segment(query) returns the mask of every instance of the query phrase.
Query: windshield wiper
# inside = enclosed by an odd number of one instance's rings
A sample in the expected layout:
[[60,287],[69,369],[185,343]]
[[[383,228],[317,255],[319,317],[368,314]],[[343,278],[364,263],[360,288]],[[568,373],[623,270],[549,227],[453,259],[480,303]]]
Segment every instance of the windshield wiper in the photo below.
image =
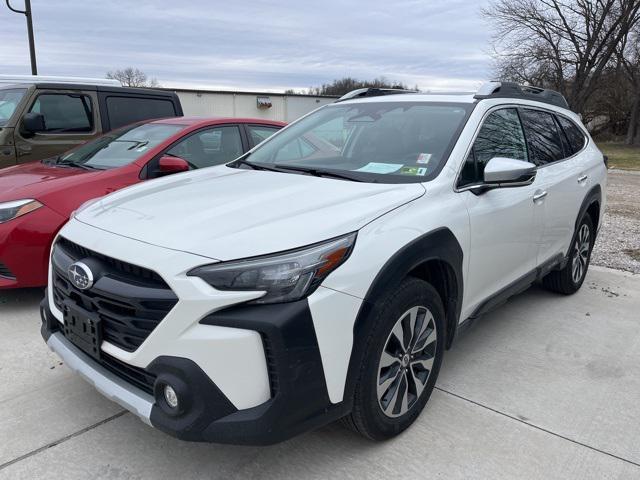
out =
[[327,170],[310,167],[285,165],[277,164],[275,166],[279,171],[286,170],[294,171],[303,173],[307,173],[314,176],[340,179],[358,182],[363,182],[364,180],[358,176],[354,175],[350,173]]
[[149,140],[144,140],[146,141],[135,141],[135,143],[130,147],[126,150],[131,150],[147,146],[149,144]]
[[64,162],[56,161],[55,165],[58,166],[69,167],[73,167],[82,169],[87,170],[102,170],[102,169],[84,164],[76,162],[72,162],[70,161]]
[[266,166],[262,164],[257,164],[249,161],[244,158],[240,158],[231,163],[234,165],[245,165],[255,170],[261,170],[279,172],[283,172],[278,166],[274,167]]

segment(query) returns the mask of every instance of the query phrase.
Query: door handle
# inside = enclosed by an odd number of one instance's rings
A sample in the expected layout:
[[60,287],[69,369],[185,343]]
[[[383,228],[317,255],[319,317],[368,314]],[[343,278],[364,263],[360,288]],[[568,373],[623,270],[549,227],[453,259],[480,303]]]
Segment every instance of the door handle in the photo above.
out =
[[547,196],[548,192],[546,191],[540,191],[536,193],[535,193],[533,197],[533,201],[536,202],[542,199]]
[[588,175],[583,175],[579,177],[578,177],[577,181],[579,182],[577,183],[582,183],[586,181],[588,179]]

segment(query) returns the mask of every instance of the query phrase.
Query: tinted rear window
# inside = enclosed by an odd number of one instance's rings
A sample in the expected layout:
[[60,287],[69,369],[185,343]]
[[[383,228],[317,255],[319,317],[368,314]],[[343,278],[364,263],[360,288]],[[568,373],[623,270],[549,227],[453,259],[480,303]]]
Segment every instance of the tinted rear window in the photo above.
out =
[[568,119],[561,116],[557,116],[558,121],[564,132],[569,146],[569,150],[568,154],[572,155],[581,150],[584,146],[586,138],[582,131],[578,126]]
[[552,114],[539,110],[523,109],[521,113],[529,150],[529,161],[539,166],[562,159],[565,156],[560,135]]
[[112,129],[143,120],[176,116],[176,112],[172,101],[167,99],[142,98],[119,96],[110,96],[106,98],[106,103],[110,127]]

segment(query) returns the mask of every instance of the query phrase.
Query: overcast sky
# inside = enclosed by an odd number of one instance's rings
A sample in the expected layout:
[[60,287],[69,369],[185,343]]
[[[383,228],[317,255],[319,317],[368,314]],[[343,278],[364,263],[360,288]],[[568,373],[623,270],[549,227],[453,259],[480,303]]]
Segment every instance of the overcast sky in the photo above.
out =
[[[138,67],[167,87],[211,88],[278,91],[288,88],[303,89],[346,76],[367,79],[381,76],[425,89],[473,89],[490,76],[489,29],[478,10],[485,1],[445,0],[361,0],[277,1],[250,0],[172,1],[128,1],[122,0],[94,1],[32,0],[39,73],[43,75],[104,76],[107,71],[128,66]],[[8,11],[2,0],[0,4],[0,74],[30,74],[25,17]],[[13,7],[23,7],[23,0],[11,0]]]

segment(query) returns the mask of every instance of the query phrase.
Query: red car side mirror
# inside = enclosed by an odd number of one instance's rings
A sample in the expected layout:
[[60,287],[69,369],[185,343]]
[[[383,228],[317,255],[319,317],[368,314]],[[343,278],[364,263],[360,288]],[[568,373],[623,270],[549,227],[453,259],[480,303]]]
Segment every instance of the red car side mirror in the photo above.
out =
[[165,155],[160,158],[159,163],[159,170],[161,174],[169,174],[183,172],[189,170],[189,165],[187,161],[179,157],[169,156]]

